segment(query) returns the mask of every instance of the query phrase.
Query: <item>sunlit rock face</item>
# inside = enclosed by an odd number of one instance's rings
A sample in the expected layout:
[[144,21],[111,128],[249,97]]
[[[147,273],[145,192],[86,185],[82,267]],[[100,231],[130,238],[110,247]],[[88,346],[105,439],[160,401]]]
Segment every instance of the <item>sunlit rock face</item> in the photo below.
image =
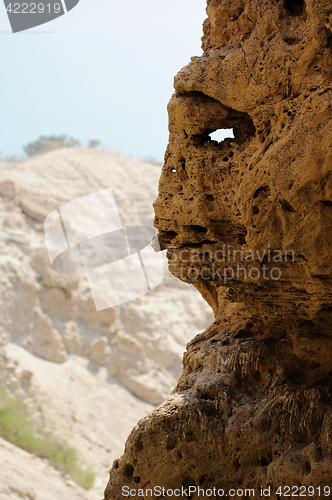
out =
[[[177,277],[196,286],[215,312],[216,322],[187,346],[182,377],[170,398],[135,428],[128,440],[124,456],[114,464],[105,498],[121,498],[121,486],[128,485],[136,489],[161,485],[171,488],[185,486],[230,488],[254,487],[258,496],[260,486],[271,486],[270,498],[276,499],[278,485],[323,487],[332,471],[332,408],[331,403],[332,315],[332,166],[331,149],[332,93],[331,80],[332,58],[332,3],[322,0],[208,0],[203,40],[203,55],[193,60],[175,76],[175,92],[168,106],[170,136],[155,207],[155,224],[159,231],[159,243],[168,253],[170,271]],[[231,135],[219,143],[210,134],[219,129],[234,129]]]
[[[219,288],[227,283],[229,300],[245,302],[253,316],[270,322],[294,325],[294,319],[327,325],[331,295],[331,279],[332,197],[330,124],[331,120],[331,50],[330,11],[327,3],[298,1],[283,2],[228,2],[212,1],[208,5],[209,18],[204,22],[203,56],[195,59],[175,76],[175,93],[169,105],[170,127],[170,140],[160,184],[160,194],[155,204],[156,224],[160,232],[160,240],[165,248],[170,248],[172,271],[181,278],[195,284],[217,312],[221,306]],[[235,137],[216,143],[209,136],[214,130],[231,128]],[[255,262],[245,262],[246,272],[237,272],[237,263],[241,261],[241,252],[244,259],[253,255]],[[266,274],[249,271],[258,265],[267,265]],[[208,268],[196,278],[197,271],[189,273],[191,266]],[[225,262],[217,252],[226,245]],[[184,249],[192,251],[194,260],[189,258]],[[233,268],[235,278],[225,268]],[[202,258],[197,258],[198,248]]]

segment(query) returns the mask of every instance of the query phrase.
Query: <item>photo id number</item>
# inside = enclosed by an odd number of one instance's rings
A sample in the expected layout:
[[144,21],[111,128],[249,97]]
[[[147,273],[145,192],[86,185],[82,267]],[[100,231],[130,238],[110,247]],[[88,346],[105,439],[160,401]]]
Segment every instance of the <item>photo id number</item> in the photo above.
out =
[[34,14],[41,14],[45,12],[59,14],[61,10],[61,3],[56,3],[53,5],[49,4],[45,5],[42,3],[21,3],[23,4],[15,3],[10,3],[6,9],[10,14],[22,14],[27,13]]

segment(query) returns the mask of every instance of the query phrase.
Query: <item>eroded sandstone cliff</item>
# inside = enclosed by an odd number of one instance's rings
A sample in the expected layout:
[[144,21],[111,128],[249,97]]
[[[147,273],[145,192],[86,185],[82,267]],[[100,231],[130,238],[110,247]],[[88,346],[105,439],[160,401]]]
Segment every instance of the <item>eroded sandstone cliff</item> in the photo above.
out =
[[[211,327],[188,344],[183,373],[171,397],[141,422],[130,435],[123,457],[114,463],[105,493],[105,499],[121,499],[123,485],[135,489],[160,486],[171,489],[191,486],[224,489],[226,499],[230,488],[254,488],[258,497],[260,486],[272,488],[269,498],[275,499],[278,486],[322,487],[329,484],[332,472],[331,336],[332,286],[331,242],[332,236],[332,185],[331,136],[332,104],[331,72],[332,68],[332,3],[325,0],[207,0],[208,19],[204,22],[203,55],[193,60],[175,76],[175,92],[169,104],[170,136],[155,209],[160,245],[167,250],[171,272],[182,280],[194,284],[213,309],[216,319]],[[217,143],[210,136],[215,130],[232,128],[234,136]]]

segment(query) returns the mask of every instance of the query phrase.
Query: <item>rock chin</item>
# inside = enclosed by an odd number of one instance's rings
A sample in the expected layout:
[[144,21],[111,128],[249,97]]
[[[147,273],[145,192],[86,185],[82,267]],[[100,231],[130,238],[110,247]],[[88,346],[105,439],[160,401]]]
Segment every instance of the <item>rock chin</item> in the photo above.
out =
[[[275,499],[278,485],[323,487],[332,472],[332,409],[331,405],[332,303],[332,163],[331,152],[332,91],[331,86],[332,54],[332,5],[322,0],[290,0],[276,1],[244,0],[207,0],[208,19],[204,22],[203,55],[193,60],[175,76],[175,92],[168,106],[170,136],[155,207],[155,224],[158,229],[161,248],[168,250],[169,269],[178,278],[195,286],[214,310],[216,321],[211,327],[188,344],[182,375],[171,397],[138,424],[129,437],[123,457],[114,464],[105,494],[106,500],[122,498],[122,487],[142,488],[160,486],[172,489],[191,486],[206,488],[255,488],[272,486],[270,498]],[[210,135],[219,129],[233,129],[233,136],[217,142]]]

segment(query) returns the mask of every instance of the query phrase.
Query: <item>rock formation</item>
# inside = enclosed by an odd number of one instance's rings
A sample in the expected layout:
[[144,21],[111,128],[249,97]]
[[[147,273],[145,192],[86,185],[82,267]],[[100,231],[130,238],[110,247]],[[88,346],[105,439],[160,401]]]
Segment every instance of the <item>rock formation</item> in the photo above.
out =
[[[253,488],[259,497],[259,487],[272,488],[268,498],[275,499],[288,487],[317,488],[327,486],[332,473],[331,335],[332,317],[332,269],[331,265],[332,201],[331,123],[332,117],[332,4],[324,0],[208,0],[201,57],[196,57],[175,76],[175,92],[169,104],[169,140],[155,210],[160,245],[168,250],[169,268],[174,275],[196,287],[214,310],[215,323],[187,345],[183,373],[173,394],[132,431],[122,458],[114,463],[105,495],[106,500],[122,499],[122,487],[141,488],[160,486],[171,489],[193,486],[191,499],[199,498],[193,487],[224,489],[224,498],[243,498],[229,494],[230,488]],[[213,131],[232,128],[234,136],[217,143],[209,136]]]

